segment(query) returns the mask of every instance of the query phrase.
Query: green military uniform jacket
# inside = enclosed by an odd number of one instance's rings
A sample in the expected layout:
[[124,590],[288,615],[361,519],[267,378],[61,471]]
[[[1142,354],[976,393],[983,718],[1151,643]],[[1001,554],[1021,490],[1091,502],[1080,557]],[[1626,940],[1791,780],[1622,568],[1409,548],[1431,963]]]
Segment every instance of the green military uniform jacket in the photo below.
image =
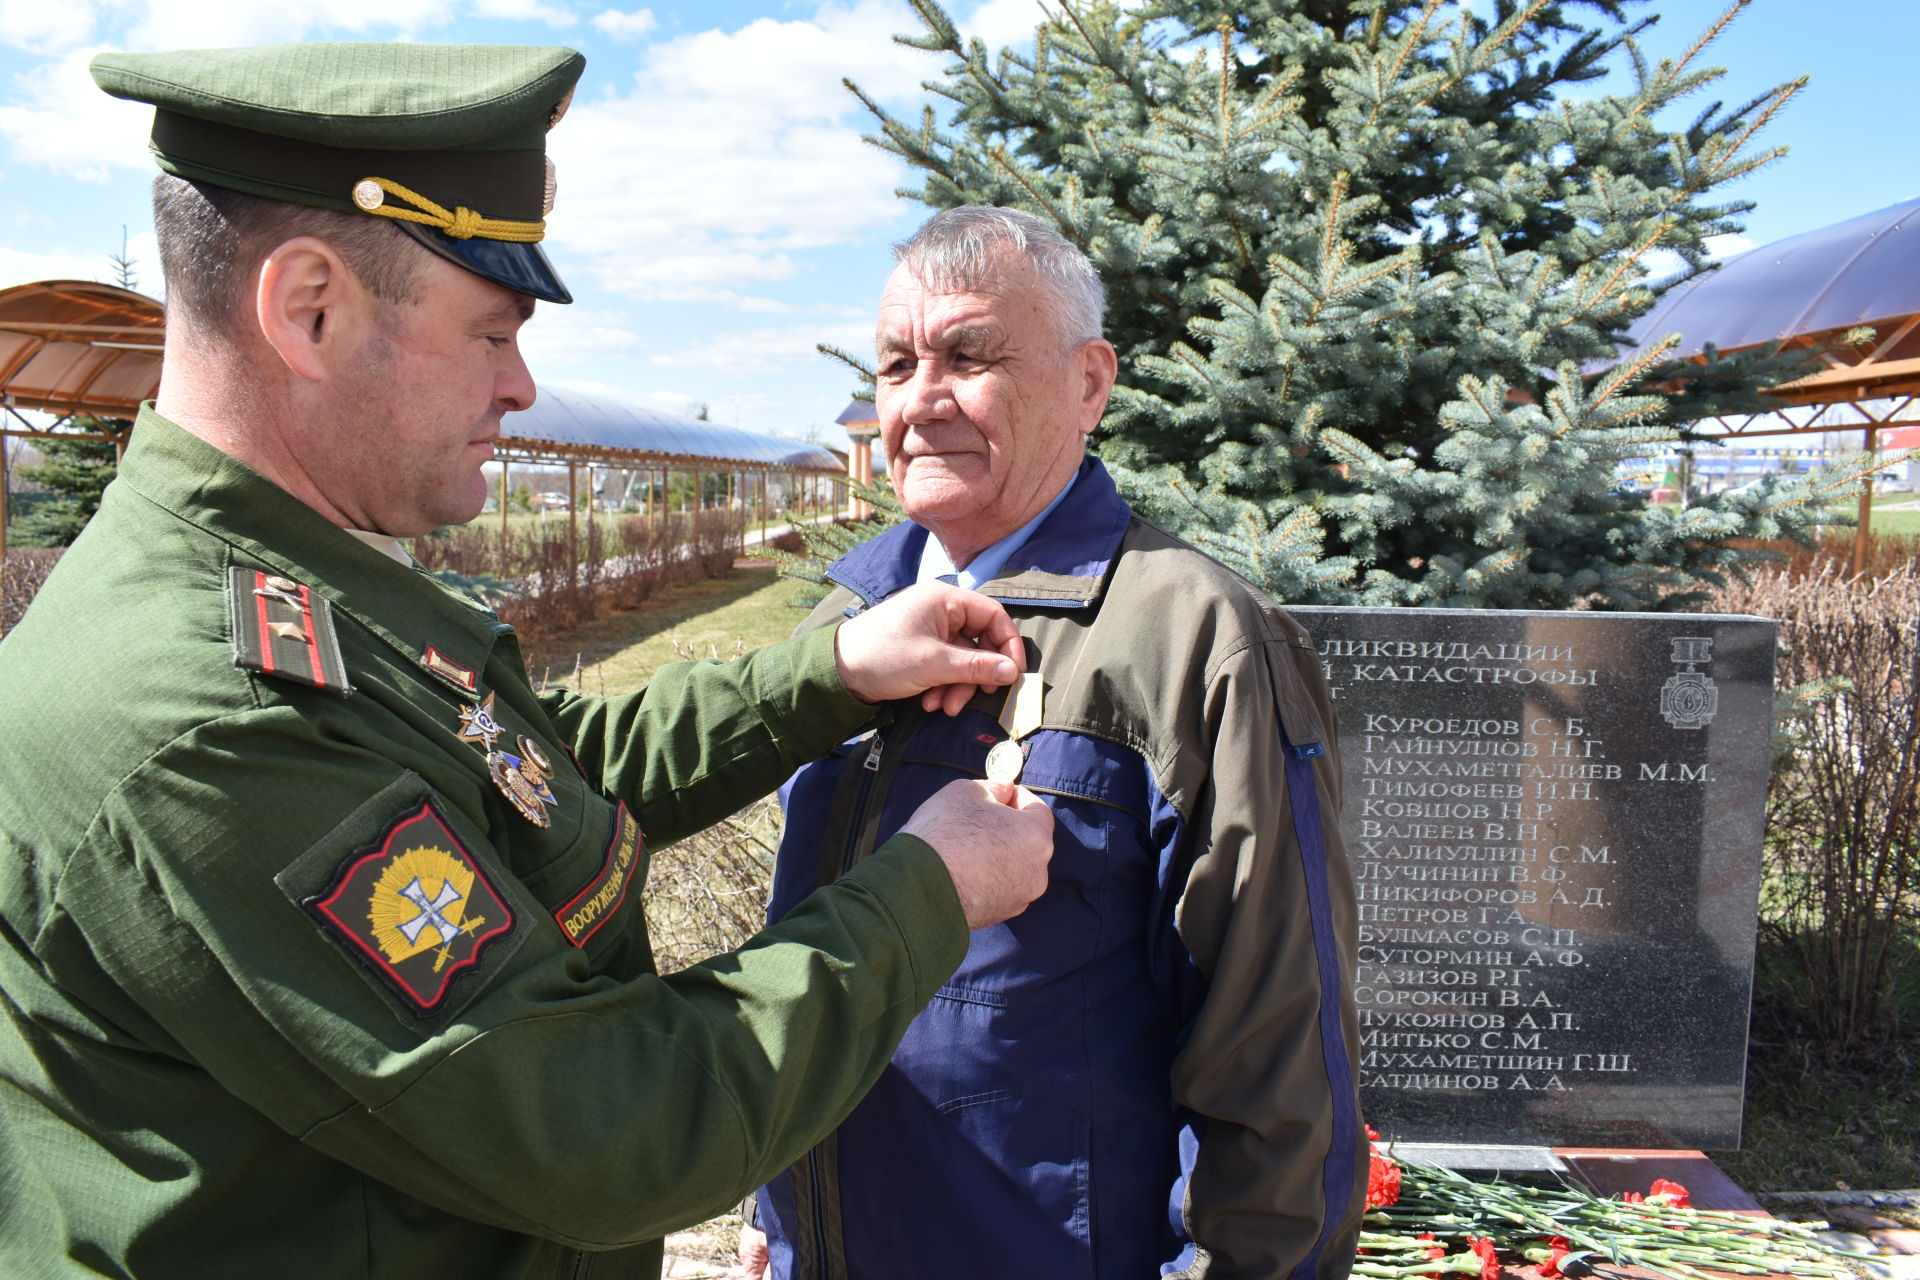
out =
[[654,975],[639,898],[650,847],[720,819],[869,721],[836,677],[831,633],[807,636],[735,661],[667,667],[642,694],[608,699],[531,688],[512,630],[420,573],[355,540],[250,470],[147,410],[97,517],[0,651],[0,1275],[37,1276],[655,1277],[663,1233],[723,1209],[827,1134],[883,1069],[901,1032],[964,955],[968,934],[950,879],[929,847],[904,836],[736,952],[663,979]]

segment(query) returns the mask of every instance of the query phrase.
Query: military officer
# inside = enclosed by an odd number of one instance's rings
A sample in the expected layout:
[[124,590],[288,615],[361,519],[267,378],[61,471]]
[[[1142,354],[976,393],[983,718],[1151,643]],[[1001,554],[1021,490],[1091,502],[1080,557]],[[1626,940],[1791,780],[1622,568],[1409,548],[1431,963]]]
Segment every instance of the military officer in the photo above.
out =
[[737,662],[670,667],[638,695],[598,699],[531,687],[512,630],[416,570],[395,540],[477,515],[500,418],[535,396],[515,341],[538,301],[570,300],[539,244],[556,185],[543,146],[583,67],[573,50],[388,44],[297,46],[97,58],[92,71],[107,92],[155,105],[156,225],[170,294],[165,376],[96,518],[0,651],[0,1275],[654,1277],[663,1233],[731,1203],[828,1133],[882,1070],[906,1025],[966,953],[968,931],[1014,915],[1044,887],[1052,820],[1029,792],[970,780],[938,792],[894,839],[740,950],[664,979],[654,975],[639,901],[648,849],[715,821],[876,718],[875,704],[906,697],[948,711],[1017,675],[1017,638],[999,605],[941,585]]

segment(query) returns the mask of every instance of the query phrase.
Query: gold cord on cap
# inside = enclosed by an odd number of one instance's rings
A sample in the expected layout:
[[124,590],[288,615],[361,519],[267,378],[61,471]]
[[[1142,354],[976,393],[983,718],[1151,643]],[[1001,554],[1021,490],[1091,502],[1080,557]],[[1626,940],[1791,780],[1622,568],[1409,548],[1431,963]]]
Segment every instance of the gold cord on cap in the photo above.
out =
[[[396,182],[378,177],[368,177],[355,184],[351,197],[357,207],[371,214],[432,226],[457,239],[467,239],[476,236],[494,240],[518,243],[536,243],[544,238],[546,223],[491,219],[465,207],[458,207],[451,211],[428,198]],[[390,194],[416,207],[411,209],[391,205],[385,200]]]

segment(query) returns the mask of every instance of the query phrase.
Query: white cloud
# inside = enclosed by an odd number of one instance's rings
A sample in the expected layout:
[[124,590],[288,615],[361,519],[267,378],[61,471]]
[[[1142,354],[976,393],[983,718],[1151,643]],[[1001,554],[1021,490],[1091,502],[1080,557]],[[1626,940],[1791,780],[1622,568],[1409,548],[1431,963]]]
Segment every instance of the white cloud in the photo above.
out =
[[[49,249],[22,249],[0,244],[0,286],[59,279],[117,283],[116,272],[109,258],[121,249],[116,236],[114,243],[103,245],[96,250],[77,250],[65,247]],[[129,235],[125,253],[133,261],[135,291],[164,300],[164,288],[156,241],[150,230]],[[34,235],[33,240],[44,243],[44,236]]]
[[87,42],[91,36],[96,16],[93,4],[86,0],[0,0],[0,43],[36,53],[53,53]]
[[870,322],[821,326],[813,325],[721,332],[698,345],[651,356],[649,362],[658,367],[707,369],[740,376],[770,373],[824,361],[815,344],[824,342],[857,352],[871,346],[874,328]]
[[60,279],[107,282],[113,274],[105,252],[91,253],[67,250],[39,251],[17,249],[9,246],[0,246],[0,282],[6,285]]
[[320,30],[366,35],[386,30],[409,34],[450,21],[454,15],[453,0],[329,0],[324,4],[296,3],[264,3],[260,0],[137,0],[145,15],[133,24],[124,47],[144,50],[218,47],[294,41]]
[[847,74],[884,102],[917,97],[920,80],[938,67],[934,59],[892,43],[892,32],[911,29],[911,16],[898,0],[859,0],[852,5],[824,4],[809,21],[758,20],[736,31],[707,30],[652,46],[644,52],[629,92],[577,103],[550,141],[561,183],[550,235],[574,257],[584,257],[601,284],[639,299],[731,300],[769,280],[791,279],[806,265],[796,253],[860,239],[900,214],[894,191],[904,176],[899,162],[862,142],[866,113],[839,82]]
[[484,18],[511,20],[539,21],[556,28],[570,27],[578,21],[577,14],[564,6],[547,3],[543,0],[474,0],[474,14]]
[[537,378],[546,369],[582,366],[600,360],[636,356],[646,349],[647,342],[628,326],[628,318],[623,312],[557,305],[540,307],[533,320],[521,330],[520,346]]
[[14,158],[24,163],[43,165],[73,177],[96,182],[105,182],[111,167],[146,169],[151,163],[145,143],[151,125],[152,107],[108,97],[94,86],[86,66],[99,48],[80,48],[14,77],[15,100],[0,107],[0,136],[10,140]]
[[591,18],[591,24],[604,34],[616,40],[627,41],[640,39],[656,29],[660,23],[650,8],[631,11],[608,9]]
[[1035,29],[1046,19],[1041,0],[986,0],[966,19],[957,23],[965,37],[979,39],[995,53],[1006,47],[1027,51],[1032,51]]
[[1722,261],[1741,254],[1757,247],[1755,242],[1743,234],[1725,234],[1706,238],[1704,245],[1711,260]]

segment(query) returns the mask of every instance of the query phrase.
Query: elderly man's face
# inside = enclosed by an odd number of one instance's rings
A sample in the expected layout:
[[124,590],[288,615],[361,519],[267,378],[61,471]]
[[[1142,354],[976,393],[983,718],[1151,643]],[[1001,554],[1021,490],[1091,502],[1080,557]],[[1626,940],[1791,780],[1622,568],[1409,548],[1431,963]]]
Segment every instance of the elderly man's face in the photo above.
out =
[[910,517],[937,535],[957,566],[1026,523],[1066,484],[1082,458],[1084,437],[1098,422],[1114,379],[1114,350],[1102,339],[1065,343],[1056,335],[1044,308],[1049,296],[1025,259],[1003,257],[989,282],[976,291],[932,291],[905,264],[893,271],[881,302],[877,336],[877,409],[892,482]]

